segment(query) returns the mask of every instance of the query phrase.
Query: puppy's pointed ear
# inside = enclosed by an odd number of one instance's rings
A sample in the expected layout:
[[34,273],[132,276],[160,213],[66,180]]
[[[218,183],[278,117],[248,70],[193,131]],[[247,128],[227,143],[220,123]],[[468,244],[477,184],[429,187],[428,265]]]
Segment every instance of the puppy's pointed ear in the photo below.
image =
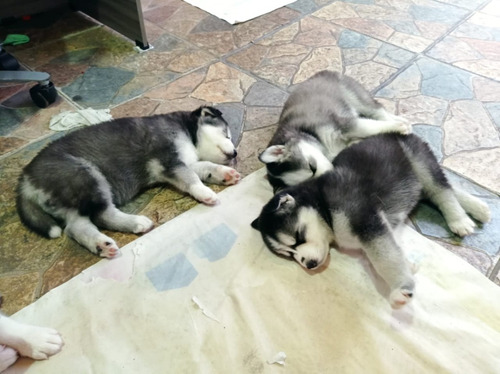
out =
[[201,107],[200,116],[203,117],[221,117],[222,115],[222,114],[218,109],[211,107]]
[[286,213],[290,211],[295,207],[296,203],[295,199],[289,194],[285,194],[281,195],[278,201],[278,204],[275,210],[279,213],[284,212],[282,213]]
[[259,218],[261,217],[257,217],[256,219],[252,221],[251,226],[253,228],[256,230],[260,231]]
[[275,162],[279,162],[283,160],[287,155],[287,151],[285,146],[283,145],[274,145],[269,147],[260,154],[258,158],[262,162],[266,164]]

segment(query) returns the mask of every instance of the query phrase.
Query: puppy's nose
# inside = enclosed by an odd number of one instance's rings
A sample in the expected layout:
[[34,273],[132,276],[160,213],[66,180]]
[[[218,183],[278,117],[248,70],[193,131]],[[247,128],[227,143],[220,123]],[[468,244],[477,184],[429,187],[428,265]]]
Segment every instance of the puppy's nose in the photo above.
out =
[[237,152],[235,149],[232,156],[232,158],[235,158],[237,156]]
[[306,264],[307,269],[313,269],[317,267],[318,266],[318,262],[315,260],[309,260]]

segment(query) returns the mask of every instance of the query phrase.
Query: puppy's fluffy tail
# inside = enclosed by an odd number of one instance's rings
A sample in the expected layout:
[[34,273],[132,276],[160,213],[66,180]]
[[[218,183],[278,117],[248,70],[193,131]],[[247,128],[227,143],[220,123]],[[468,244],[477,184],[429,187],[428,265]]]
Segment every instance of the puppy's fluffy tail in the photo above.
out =
[[44,211],[41,206],[28,196],[22,189],[20,184],[18,188],[17,201],[16,199],[17,206],[17,210],[22,222],[29,228],[35,232],[47,238],[56,238],[61,236],[62,230],[54,218]]

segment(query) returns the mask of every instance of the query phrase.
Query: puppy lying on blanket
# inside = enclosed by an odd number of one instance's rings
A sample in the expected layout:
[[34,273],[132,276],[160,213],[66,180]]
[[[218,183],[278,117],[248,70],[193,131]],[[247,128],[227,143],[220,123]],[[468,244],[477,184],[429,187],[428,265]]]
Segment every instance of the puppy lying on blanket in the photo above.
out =
[[278,128],[265,151],[260,154],[259,158],[267,167],[268,178],[275,191],[284,187],[294,185],[332,169],[332,162],[335,156],[352,142],[379,133],[395,132],[406,134],[411,132],[411,127],[406,119],[389,113],[357,82],[350,77],[327,71],[321,71],[296,87],[286,102],[280,117]]
[[4,371],[16,361],[19,355],[32,358],[38,360],[46,359],[50,356],[59,352],[63,345],[63,341],[58,332],[52,329],[33,326],[19,323],[0,313],[0,372]]
[[295,186],[286,188],[273,197],[264,207],[259,217],[251,225],[260,231],[266,246],[277,254],[293,257],[299,264],[308,269],[316,269],[325,263],[332,244],[342,248],[362,248],[378,273],[388,284],[391,290],[390,303],[395,308],[405,305],[413,296],[415,287],[413,277],[402,250],[393,234],[394,228],[403,222],[422,196],[428,198],[441,210],[451,231],[461,236],[471,234],[476,224],[468,217],[467,213],[482,223],[490,220],[490,211],[485,203],[466,193],[452,188],[427,144],[415,135],[381,134],[364,140],[347,148],[337,155],[333,163],[333,170]]
[[131,215],[120,211],[117,207],[129,201],[143,189],[157,184],[168,183],[189,194],[199,201],[209,205],[217,204],[217,195],[201,182],[229,185],[237,183],[241,177],[233,168],[219,164],[229,164],[236,156],[229,128],[220,111],[211,107],[201,107],[192,112],[181,112],[138,118],[121,118],[75,131],[51,143],[36,156],[24,169],[19,181],[17,203],[17,209],[23,223],[36,232],[48,238],[57,238],[63,231],[90,251],[103,257],[113,258],[119,251],[114,240],[99,232],[96,226],[111,230],[138,233],[145,233],[153,228],[153,222],[145,216]]

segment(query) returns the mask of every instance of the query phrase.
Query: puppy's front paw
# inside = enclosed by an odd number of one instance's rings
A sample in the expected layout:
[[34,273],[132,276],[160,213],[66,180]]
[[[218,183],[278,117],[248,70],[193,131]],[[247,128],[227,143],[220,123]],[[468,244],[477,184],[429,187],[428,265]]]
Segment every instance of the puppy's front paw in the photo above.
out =
[[472,234],[476,225],[466,214],[462,218],[454,221],[448,222],[448,225],[451,231],[461,237]]
[[241,178],[240,174],[234,169],[232,168],[227,167],[223,167],[223,174],[222,172],[223,177],[222,184],[227,185],[233,185],[237,183],[238,183]]
[[100,257],[113,258],[117,256],[119,252],[119,249],[116,243],[110,238],[105,235],[102,234],[96,243],[95,249],[97,253]]
[[46,359],[50,356],[58,353],[61,349],[64,343],[60,335],[55,329],[31,326],[26,326],[26,332],[23,336],[23,342],[18,349],[21,355],[29,357],[38,360]]
[[206,182],[211,183],[223,185],[233,185],[237,183],[241,178],[240,174],[234,169],[230,167],[219,165],[205,180]]
[[145,216],[136,216],[135,218],[136,220],[136,224],[133,233],[137,234],[146,233],[150,231],[154,228],[154,223],[150,219]]
[[389,299],[391,306],[393,309],[397,309],[401,308],[411,301],[414,292],[412,287],[402,287],[397,289],[396,289],[391,292]]
[[219,200],[218,199],[217,194],[209,188],[203,185],[197,185],[190,188],[190,194],[197,200],[207,205],[213,205],[217,204]]

